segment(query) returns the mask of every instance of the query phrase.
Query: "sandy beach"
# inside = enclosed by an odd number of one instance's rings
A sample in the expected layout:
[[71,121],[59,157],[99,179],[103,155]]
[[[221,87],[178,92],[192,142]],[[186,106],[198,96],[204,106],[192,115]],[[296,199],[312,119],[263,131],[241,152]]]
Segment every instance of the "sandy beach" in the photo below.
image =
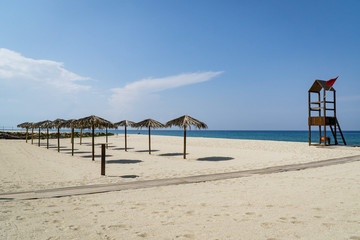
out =
[[[197,183],[129,190],[97,194],[29,200],[0,201],[0,239],[268,239],[360,239],[360,161],[305,170],[262,175],[251,175],[247,177]],[[22,140],[0,140],[0,193],[27,191],[96,184],[121,183],[231,172],[318,161],[329,159],[360,155],[360,149],[351,147],[309,147],[307,143],[199,138],[187,138],[187,160],[182,158],[183,141],[182,137],[152,136],[152,154],[148,155],[148,135],[128,135],[128,152],[124,152],[124,136],[120,134],[109,138],[110,145],[107,154],[106,176],[100,176],[100,146],[96,145],[96,161],[91,161],[91,138],[83,138],[83,144],[79,146],[79,139],[75,139],[75,155],[71,157],[71,148],[70,139],[61,139],[61,153],[57,152],[57,139],[50,140],[50,149],[46,149],[46,140],[41,140],[41,147],[37,146],[37,139],[33,145]],[[104,137],[97,137],[96,143],[106,142]]]

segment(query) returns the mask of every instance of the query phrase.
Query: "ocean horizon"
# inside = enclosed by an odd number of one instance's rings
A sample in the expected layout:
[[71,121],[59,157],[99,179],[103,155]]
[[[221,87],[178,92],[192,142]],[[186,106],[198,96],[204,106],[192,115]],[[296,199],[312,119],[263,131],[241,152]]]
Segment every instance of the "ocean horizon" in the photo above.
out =
[[[277,141],[304,142],[308,142],[308,138],[309,138],[307,130],[197,130],[187,130],[187,137],[219,138],[228,139],[262,140]],[[347,143],[347,145],[351,145],[360,146],[360,131],[343,131],[344,136]],[[183,136],[184,132],[183,130],[169,130],[151,129],[151,135],[176,136]],[[129,134],[148,134],[148,130],[144,129],[138,130],[131,129],[126,131]],[[124,134],[125,131],[122,129],[109,129],[107,132],[117,134]],[[318,141],[318,131],[312,131],[312,142],[315,143]],[[330,131],[328,133],[332,143],[334,142],[333,137]],[[13,129],[1,129],[4,130],[12,131],[15,130],[25,130],[17,128],[16,129],[12,128]],[[70,132],[70,129],[61,129],[61,132]],[[97,128],[96,132],[105,132],[105,129],[98,130]],[[83,132],[91,132],[87,129],[83,129]],[[52,129],[48,131],[54,132],[56,130]]]

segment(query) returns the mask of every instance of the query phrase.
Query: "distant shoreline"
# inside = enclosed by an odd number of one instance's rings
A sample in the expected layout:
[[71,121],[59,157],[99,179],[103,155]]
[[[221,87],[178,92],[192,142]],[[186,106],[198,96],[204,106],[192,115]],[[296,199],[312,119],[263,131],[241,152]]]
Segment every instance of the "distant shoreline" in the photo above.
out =
[[[260,140],[294,142],[308,142],[308,130],[198,130],[192,129],[187,131],[187,137],[219,138],[226,139]],[[151,129],[151,135],[174,136],[183,137],[183,130],[173,129]],[[343,131],[346,140],[348,145],[353,145],[360,146],[360,131]],[[147,135],[149,130],[145,129],[139,130],[131,129],[126,131],[129,134],[140,134]],[[124,129],[119,129],[116,130],[112,129],[108,129],[108,133],[117,134],[124,134]],[[318,135],[314,130],[312,142],[318,142]],[[95,133],[101,134],[105,134],[105,129],[96,129]],[[60,133],[66,133],[70,134],[70,129],[60,129]],[[83,133],[84,135],[92,131],[88,129],[83,129]],[[9,132],[25,132],[25,130],[9,130]],[[58,131],[53,129],[49,129],[49,132],[55,133]],[[42,129],[41,132],[45,133],[47,129]],[[76,134],[81,130],[75,129]],[[34,129],[34,134],[39,131]],[[29,133],[32,131],[29,129]]]

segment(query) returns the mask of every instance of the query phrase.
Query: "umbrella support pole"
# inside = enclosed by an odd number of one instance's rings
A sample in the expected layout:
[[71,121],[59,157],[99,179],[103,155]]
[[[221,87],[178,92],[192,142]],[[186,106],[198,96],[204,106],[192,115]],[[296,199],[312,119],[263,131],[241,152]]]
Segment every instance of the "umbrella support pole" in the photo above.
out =
[[47,127],[47,149],[49,149],[49,130]]
[[34,129],[32,128],[31,142],[32,145],[33,143],[34,130],[33,132]]
[[150,126],[148,131],[150,132],[148,132],[149,138],[149,154],[151,154],[151,143],[150,130]]
[[82,145],[82,127],[80,130],[80,145]]
[[58,135],[57,133],[58,141],[58,152],[60,152],[60,130],[59,129],[61,128],[58,128]]
[[39,132],[38,141],[38,145],[40,148],[40,138],[41,132],[41,128],[39,128]]
[[186,126],[184,129],[184,149],[183,158],[186,159]]
[[28,141],[28,128],[26,128],[26,144]]
[[108,149],[108,130],[106,126],[106,149]]
[[127,128],[125,124],[125,151],[127,151]]
[[71,138],[72,148],[72,157],[74,154],[74,128],[72,128],[71,131],[71,137],[72,139]]
[[95,152],[94,145],[94,126],[92,126],[92,159],[94,162],[94,150]]

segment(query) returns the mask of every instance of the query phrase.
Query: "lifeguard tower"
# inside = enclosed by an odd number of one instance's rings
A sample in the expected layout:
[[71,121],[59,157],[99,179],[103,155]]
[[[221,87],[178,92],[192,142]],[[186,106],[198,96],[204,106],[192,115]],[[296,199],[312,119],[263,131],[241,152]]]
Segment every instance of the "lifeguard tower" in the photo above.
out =
[[[312,126],[318,126],[319,130],[319,143],[315,145],[328,145],[332,144],[337,145],[340,143],[346,145],[346,142],[342,132],[338,121],[336,115],[336,90],[332,87],[328,86],[326,81],[322,80],[315,80],[308,92],[308,110],[309,118],[308,116],[309,136],[309,145],[313,145],[311,142],[311,136]],[[331,134],[333,137],[333,143],[330,139]],[[331,132],[327,131],[328,126]]]

